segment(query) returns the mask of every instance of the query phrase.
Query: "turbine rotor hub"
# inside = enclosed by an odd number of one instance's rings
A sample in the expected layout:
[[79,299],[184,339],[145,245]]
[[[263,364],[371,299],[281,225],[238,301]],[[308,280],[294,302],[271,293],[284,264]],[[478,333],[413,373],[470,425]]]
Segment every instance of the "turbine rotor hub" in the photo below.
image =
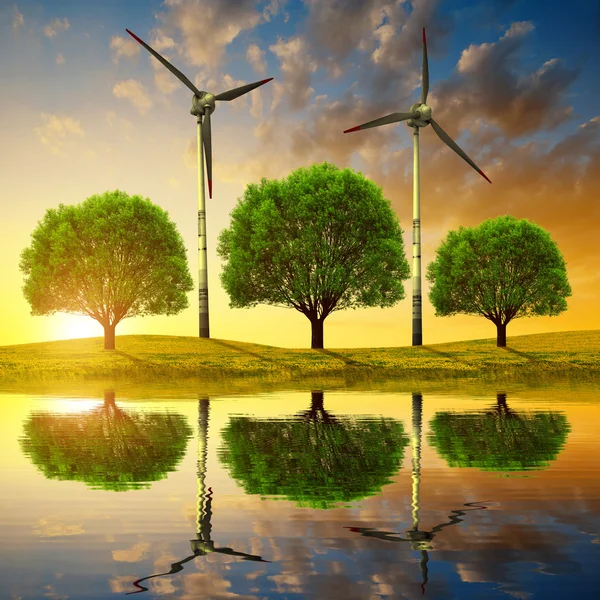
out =
[[191,115],[198,116],[208,114],[212,114],[215,109],[215,97],[213,94],[206,92],[201,92],[201,96],[194,95],[192,99],[192,107],[190,111]]
[[414,103],[410,108],[410,112],[418,112],[420,116],[416,119],[412,119],[408,120],[407,124],[412,127],[426,127],[429,123],[432,113],[432,109],[427,105],[423,103]]

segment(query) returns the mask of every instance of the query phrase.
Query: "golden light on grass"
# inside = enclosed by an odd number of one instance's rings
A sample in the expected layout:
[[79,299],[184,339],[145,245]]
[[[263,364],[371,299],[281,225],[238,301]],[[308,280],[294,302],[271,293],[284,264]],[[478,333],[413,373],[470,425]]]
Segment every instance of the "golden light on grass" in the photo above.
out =
[[308,377],[376,378],[393,377],[399,379],[417,378],[439,380],[464,377],[502,379],[555,377],[600,378],[600,329],[508,337],[507,348],[497,348],[495,338],[412,347],[329,349],[288,349],[234,341],[188,337],[144,335],[117,336],[116,351],[104,351],[102,338],[78,339],[0,347],[0,381],[77,381],[112,378],[125,381],[179,382],[185,379],[209,380],[245,377],[262,377],[272,380],[302,380]]

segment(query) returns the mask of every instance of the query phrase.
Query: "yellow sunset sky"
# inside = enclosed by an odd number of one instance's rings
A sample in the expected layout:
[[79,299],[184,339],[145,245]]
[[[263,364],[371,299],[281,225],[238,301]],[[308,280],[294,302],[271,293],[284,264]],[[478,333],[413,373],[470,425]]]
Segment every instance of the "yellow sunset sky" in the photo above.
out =
[[[30,235],[48,208],[79,203],[92,195],[116,189],[146,197],[168,211],[185,241],[191,273],[197,286],[196,123],[189,113],[192,93],[125,32],[128,27],[186,74],[199,89],[216,93],[270,76],[275,80],[232,102],[219,104],[212,117],[213,197],[207,200],[208,264],[211,337],[287,347],[310,347],[310,322],[295,310],[264,306],[233,310],[218,278],[222,264],[216,253],[217,237],[246,186],[265,178],[282,178],[298,167],[326,161],[360,171],[383,188],[401,222],[407,256],[412,265],[412,130],[403,123],[345,135],[342,130],[390,113],[406,111],[420,96],[421,29],[426,26],[429,56],[430,86],[428,101],[435,119],[491,179],[491,185],[440,141],[430,127],[421,130],[421,202],[423,275],[448,231],[506,214],[529,219],[549,231],[563,253],[573,294],[563,315],[516,320],[508,325],[507,335],[600,328],[600,250],[600,121],[597,68],[593,61],[599,31],[593,19],[562,19],[560,2],[539,3],[364,0],[360,3],[333,1],[173,0],[131,3],[34,2],[30,0],[0,5],[0,198],[3,206],[0,221],[0,345],[104,335],[102,327],[90,318],[61,315],[33,317],[21,291],[20,253],[30,242]],[[325,320],[325,347],[405,346],[411,344],[411,279],[405,281],[406,298],[393,308],[336,312]],[[479,316],[435,317],[423,278],[423,344],[496,336],[495,326]],[[189,293],[189,307],[178,315],[127,319],[117,326],[116,334],[198,335],[197,291]],[[584,2],[573,2],[573,11],[583,11]]]

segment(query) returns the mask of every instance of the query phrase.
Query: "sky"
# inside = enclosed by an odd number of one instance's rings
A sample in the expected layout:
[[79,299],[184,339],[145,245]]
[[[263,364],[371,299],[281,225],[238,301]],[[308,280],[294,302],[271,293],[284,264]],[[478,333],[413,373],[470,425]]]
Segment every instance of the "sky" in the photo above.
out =
[[[219,103],[212,117],[213,197],[207,200],[207,219],[210,337],[287,347],[310,347],[310,322],[296,310],[261,305],[250,309],[232,309],[218,277],[223,264],[216,253],[217,238],[248,184],[286,176],[295,169],[326,161],[361,172],[382,188],[403,226],[406,255],[412,266],[412,129],[401,123],[345,135],[341,131],[392,112],[404,112],[421,97],[421,28],[426,27],[430,78],[429,102],[436,120],[492,181],[491,185],[438,139],[430,127],[420,130],[422,261],[423,275],[447,232],[505,214],[532,221],[548,231],[563,253],[573,294],[561,316],[518,319],[508,325],[507,336],[600,327],[600,102],[600,3],[596,0],[551,1],[519,0],[415,0],[402,3],[388,0],[182,0],[82,3],[78,0],[0,2],[0,282],[0,346],[103,335],[102,326],[91,318],[60,314],[33,317],[22,293],[23,276],[18,267],[20,254],[48,208],[79,203],[92,195],[115,189],[143,196],[167,210],[185,241],[191,273],[197,286],[197,174],[195,117],[190,114],[191,92],[124,31],[130,29],[182,71],[199,89],[216,93],[271,76],[274,80],[236,101]],[[374,347],[411,345],[411,279],[404,281],[406,298],[395,306],[335,312],[325,320],[324,347]],[[423,344],[496,337],[494,324],[474,316],[437,317],[427,297],[429,283],[423,278]],[[198,335],[197,293],[189,293],[189,307],[178,315],[128,318],[117,325],[117,337],[128,334]]]

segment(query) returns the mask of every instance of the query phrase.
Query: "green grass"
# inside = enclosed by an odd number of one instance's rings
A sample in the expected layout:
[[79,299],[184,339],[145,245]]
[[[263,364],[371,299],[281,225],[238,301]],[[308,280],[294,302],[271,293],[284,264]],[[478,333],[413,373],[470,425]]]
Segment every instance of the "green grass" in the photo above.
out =
[[600,380],[600,330],[588,330],[508,337],[506,348],[497,348],[495,338],[412,347],[333,349],[289,349],[239,342],[191,337],[140,335],[116,336],[116,351],[104,351],[102,337],[0,347],[0,381],[3,387],[10,383],[45,382],[79,382],[89,380],[105,380],[164,383],[197,380],[206,381],[250,379],[265,381],[305,381],[330,377],[346,380],[393,379],[438,381],[464,379],[519,381],[555,379]]

